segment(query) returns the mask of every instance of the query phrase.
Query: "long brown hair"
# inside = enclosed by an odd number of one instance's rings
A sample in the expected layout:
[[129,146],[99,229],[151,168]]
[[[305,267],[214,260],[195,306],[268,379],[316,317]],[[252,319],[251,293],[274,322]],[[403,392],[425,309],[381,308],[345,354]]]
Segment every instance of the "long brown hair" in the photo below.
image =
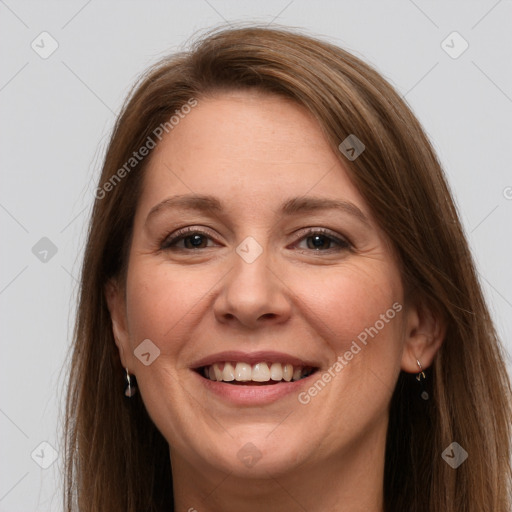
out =
[[[410,375],[401,372],[391,402],[385,464],[384,498],[386,511],[444,512],[510,512],[511,503],[511,388],[501,347],[482,293],[471,255],[442,170],[424,131],[399,94],[373,69],[345,50],[294,31],[251,27],[217,30],[198,40],[189,50],[167,57],[144,74],[131,92],[117,120],[105,159],[90,224],[82,271],[65,418],[66,467],[65,510],[83,512],[172,510],[172,481],[168,445],[147,414],[139,394],[124,400],[124,374],[114,340],[104,290],[109,278],[124,279],[135,211],[148,156],[124,173],[118,171],[155,131],[189,100],[221,90],[254,88],[294,100],[313,114],[399,256],[404,286],[438,311],[448,325],[445,340],[427,374],[431,400],[419,401]],[[354,133],[367,147],[360,157],[351,162],[338,151],[339,143]],[[440,455],[454,441],[468,452],[468,460],[454,470]]]

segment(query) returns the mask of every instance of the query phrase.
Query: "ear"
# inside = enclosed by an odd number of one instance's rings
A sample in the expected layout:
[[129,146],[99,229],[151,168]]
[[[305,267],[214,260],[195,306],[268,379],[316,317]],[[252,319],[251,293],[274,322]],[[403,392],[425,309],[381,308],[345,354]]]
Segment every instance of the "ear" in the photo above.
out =
[[133,366],[131,357],[132,353],[127,324],[126,305],[124,289],[115,279],[110,279],[105,286],[105,296],[110,314],[112,323],[112,328],[115,342],[118,349],[122,365],[129,370]]
[[419,367],[416,361],[419,361],[423,369],[427,368],[431,365],[436,354],[444,340],[446,332],[446,327],[445,322],[441,314],[421,300],[417,300],[407,306],[405,314],[405,332],[404,330],[405,341],[401,365],[402,370],[409,373],[419,373]]

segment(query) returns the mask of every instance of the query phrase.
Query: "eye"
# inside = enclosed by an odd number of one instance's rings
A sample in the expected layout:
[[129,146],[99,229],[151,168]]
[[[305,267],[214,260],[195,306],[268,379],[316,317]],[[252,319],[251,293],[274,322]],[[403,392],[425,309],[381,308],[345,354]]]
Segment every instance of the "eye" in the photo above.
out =
[[160,245],[160,250],[189,250],[202,249],[213,246],[207,244],[208,239],[212,239],[211,235],[206,232],[197,229],[191,228],[184,228],[168,236],[166,236]]
[[[298,243],[306,242],[306,246],[305,248],[317,252],[327,252],[347,250],[352,248],[351,243],[335,235],[325,228],[316,228],[305,232],[307,233],[302,232]],[[299,248],[304,249],[304,247]]]
[[[353,247],[351,243],[328,230],[324,228],[315,228],[305,232],[303,231],[297,234],[298,244],[298,248],[302,251],[306,250],[316,252],[337,252],[345,250],[349,250]],[[160,244],[160,250],[193,250],[206,249],[215,245],[207,243],[213,239],[211,234],[193,227],[188,227],[177,231],[165,237]],[[307,247],[300,247],[305,242]]]

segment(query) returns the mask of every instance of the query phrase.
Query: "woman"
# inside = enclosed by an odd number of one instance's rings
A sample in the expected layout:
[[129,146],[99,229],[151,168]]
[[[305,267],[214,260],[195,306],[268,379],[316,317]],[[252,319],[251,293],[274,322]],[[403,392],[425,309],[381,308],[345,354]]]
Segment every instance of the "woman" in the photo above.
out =
[[502,353],[443,172],[420,125],[396,92],[371,68],[340,48],[284,29],[248,28],[219,31],[197,42],[190,51],[165,59],[146,73],[132,92],[114,128],[97,191],[83,267],[66,417],[67,463],[66,511],[174,511],[289,510],[506,512],[510,510],[510,446],[511,390]]

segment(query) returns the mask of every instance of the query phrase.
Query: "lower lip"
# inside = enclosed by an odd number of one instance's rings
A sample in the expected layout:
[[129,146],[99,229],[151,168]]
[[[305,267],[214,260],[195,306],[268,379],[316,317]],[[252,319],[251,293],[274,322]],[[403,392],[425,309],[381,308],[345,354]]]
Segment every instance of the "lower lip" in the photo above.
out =
[[209,391],[225,400],[237,405],[263,405],[272,403],[289,395],[294,394],[298,395],[301,389],[308,385],[310,379],[315,376],[316,372],[298,381],[282,382],[276,384],[262,385],[236,385],[218,381],[213,381],[203,377],[194,371],[196,376],[206,388]]

